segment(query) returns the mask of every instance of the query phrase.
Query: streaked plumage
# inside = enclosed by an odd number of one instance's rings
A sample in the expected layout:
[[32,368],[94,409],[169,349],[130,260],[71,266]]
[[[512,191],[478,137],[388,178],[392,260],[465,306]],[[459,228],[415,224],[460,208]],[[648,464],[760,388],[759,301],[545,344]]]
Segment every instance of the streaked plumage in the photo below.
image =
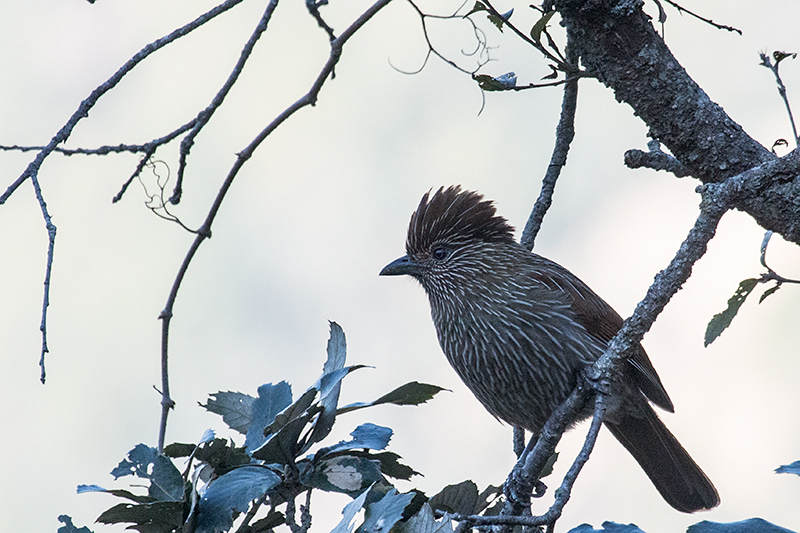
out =
[[[381,275],[409,274],[419,281],[427,293],[441,349],[459,376],[491,414],[508,423],[538,433],[554,409],[563,402],[576,385],[578,373],[601,356],[607,344],[622,325],[622,318],[584,283],[560,265],[528,251],[513,239],[513,229],[480,194],[455,187],[424,195],[409,224],[405,256],[386,266]],[[673,405],[642,347],[626,369],[621,396],[610,400],[605,423],[618,440],[633,454],[668,503],[684,513],[714,507],[720,501],[712,484],[659,419],[647,400],[670,412]],[[579,419],[590,415],[588,407]]]

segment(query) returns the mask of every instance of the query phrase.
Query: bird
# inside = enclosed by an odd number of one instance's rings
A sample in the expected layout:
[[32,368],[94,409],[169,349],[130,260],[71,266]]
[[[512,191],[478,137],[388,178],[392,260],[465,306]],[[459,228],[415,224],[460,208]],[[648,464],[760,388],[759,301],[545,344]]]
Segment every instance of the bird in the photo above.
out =
[[[380,276],[408,275],[418,280],[427,295],[440,347],[456,373],[488,412],[502,421],[538,435],[551,414],[568,397],[578,383],[579,376],[601,356],[624,322],[613,308],[566,268],[525,248],[513,238],[514,229],[480,193],[452,186],[425,193],[410,219],[405,246],[406,254],[383,267]],[[608,398],[604,424],[639,464],[666,502],[678,511],[689,513],[718,506],[720,498],[713,484],[660,419],[650,403],[670,413],[675,408],[641,343],[634,355],[624,362],[621,383]],[[591,401],[576,417],[572,425],[592,415]]]

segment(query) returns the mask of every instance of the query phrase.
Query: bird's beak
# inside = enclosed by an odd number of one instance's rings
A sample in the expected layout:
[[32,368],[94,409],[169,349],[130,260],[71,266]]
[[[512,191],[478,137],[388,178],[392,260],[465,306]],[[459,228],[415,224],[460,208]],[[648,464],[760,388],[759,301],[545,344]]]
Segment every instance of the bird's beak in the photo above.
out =
[[397,259],[384,267],[380,272],[379,275],[383,276],[404,275],[413,275],[419,273],[420,269],[420,265],[407,255]]

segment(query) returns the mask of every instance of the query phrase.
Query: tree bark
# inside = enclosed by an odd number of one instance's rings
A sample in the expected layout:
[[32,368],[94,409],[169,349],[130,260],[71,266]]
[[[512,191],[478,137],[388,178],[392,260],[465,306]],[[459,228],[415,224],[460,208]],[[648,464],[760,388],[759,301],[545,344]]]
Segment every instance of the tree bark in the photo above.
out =
[[[777,157],[752,138],[715,103],[708,96],[686,72],[654,29],[649,17],[642,11],[642,0],[556,0],[552,3],[558,11],[586,70],[613,91],[617,100],[631,106],[635,114],[647,124],[653,136],[666,146],[694,177],[705,183],[718,183]],[[781,235],[788,240],[800,245],[800,167],[775,175],[756,197],[743,195],[734,199],[733,207],[750,214],[760,225]]]

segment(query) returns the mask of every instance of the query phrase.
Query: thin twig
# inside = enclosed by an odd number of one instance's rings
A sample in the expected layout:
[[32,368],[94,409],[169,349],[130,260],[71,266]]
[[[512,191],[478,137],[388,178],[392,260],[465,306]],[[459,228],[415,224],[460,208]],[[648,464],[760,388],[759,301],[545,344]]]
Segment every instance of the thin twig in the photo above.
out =
[[225,197],[239,171],[259,146],[272,132],[297,111],[307,106],[315,105],[319,92],[340,58],[344,44],[379,11],[391,2],[391,0],[379,0],[363,13],[331,43],[331,51],[328,59],[307,93],[281,113],[269,124],[241,151],[237,154],[237,158],[227,175],[203,223],[189,249],[177,273],[164,308],[159,317],[162,321],[161,361],[162,365],[162,410],[158,441],[158,451],[163,450],[168,414],[174,403],[169,395],[168,380],[168,344],[169,328],[177,295],[188,268],[202,242],[211,236],[211,227]]
[[43,385],[46,379],[45,358],[45,354],[49,352],[47,341],[47,310],[49,306],[49,299],[52,265],[54,254],[54,247],[57,228],[53,223],[46,204],[38,179],[38,172],[33,172],[30,177],[34,188],[35,194],[41,209],[48,235],[48,248],[46,264],[46,270],[44,282],[43,301],[40,328],[42,335],[42,343],[41,354],[39,363],[40,367],[40,380]]
[[190,33],[215,17],[242,2],[244,0],[227,0],[189,23],[165,36],[147,45],[130,59],[105,82],[99,86],[80,104],[78,108],[47,145],[42,148],[20,177],[15,180],[0,197],[0,205],[4,204],[19,186],[40,168],[45,158],[55,151],[56,146],[66,141],[79,121],[88,116],[89,112],[103,95],[115,87],[129,72],[150,55],[174,41]]
[[675,2],[671,0],[663,0],[667,3],[677,9],[679,13],[684,12],[718,29],[723,29],[731,32],[735,32],[742,36],[742,31],[734,27],[726,25],[715,23],[713,20],[705,18],[683,7]]
[[[540,194],[527,221],[520,240],[521,244],[529,250],[533,249],[534,241],[542,223],[544,217],[552,202],[552,198],[557,180],[563,167],[565,166],[570,145],[574,137],[574,122],[577,104],[578,80],[573,79],[565,84],[560,117],[556,130],[556,141],[547,170],[543,179]],[[577,54],[569,43],[569,35],[566,50],[567,57],[573,64],[577,62]]]
[[783,83],[779,73],[779,64],[781,59],[776,58],[774,65],[767,54],[763,52],[760,52],[761,65],[771,70],[776,78],[776,82],[778,87],[778,91],[785,105],[788,114],[794,137],[796,148],[800,143],[800,137],[796,126],[788,99],[785,85]]
[[179,203],[182,195],[182,186],[186,165],[186,160],[194,142],[195,138],[210,120],[216,110],[221,106],[231,89],[238,79],[257,42],[265,30],[274,10],[277,5],[277,0],[269,3],[257,26],[242,50],[239,59],[225,83],[216,94],[209,105],[197,115],[194,125],[191,130],[182,140],[180,144],[179,163],[175,187],[169,202],[175,205]]

